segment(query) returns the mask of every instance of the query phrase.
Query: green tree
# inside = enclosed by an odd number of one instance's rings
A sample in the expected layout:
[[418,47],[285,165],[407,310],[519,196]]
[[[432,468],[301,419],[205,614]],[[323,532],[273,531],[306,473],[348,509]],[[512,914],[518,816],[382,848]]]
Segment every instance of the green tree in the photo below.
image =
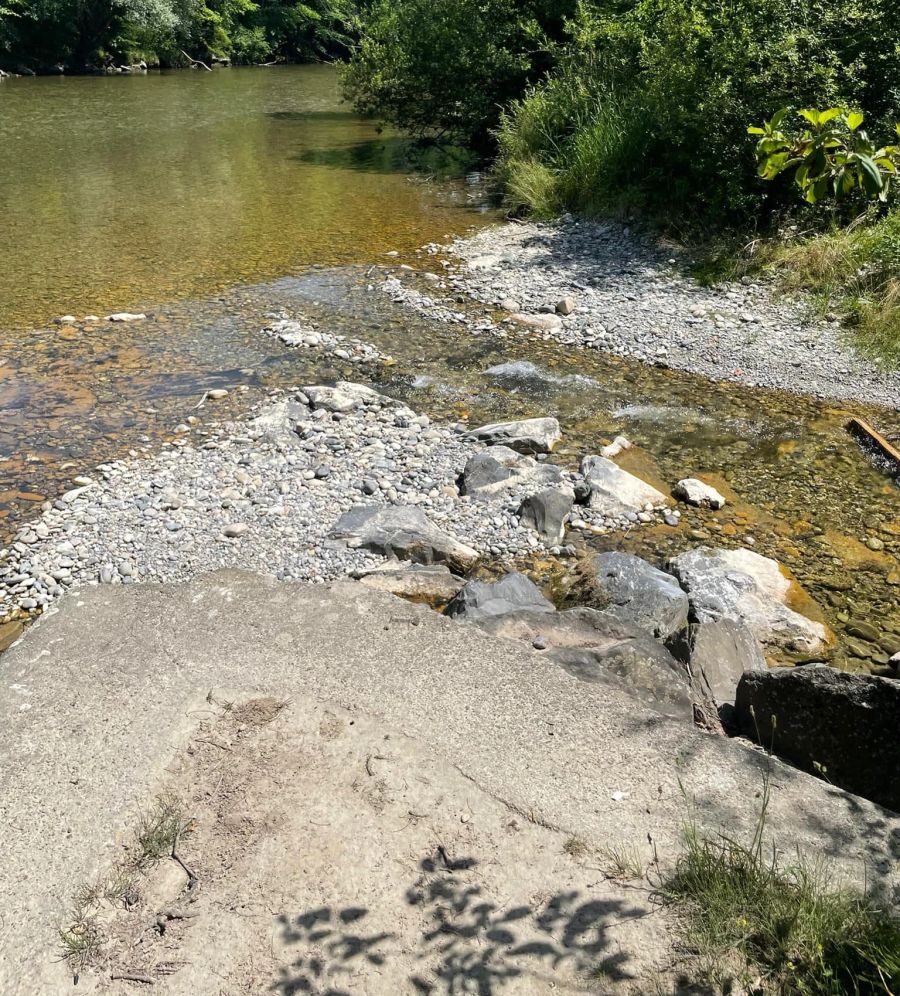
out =
[[536,80],[553,65],[555,48],[562,36],[564,21],[576,9],[574,0],[420,0],[376,0],[361,22],[362,39],[343,77],[345,91],[359,110],[384,118],[418,135],[438,134],[482,145],[499,119],[501,105],[520,94],[529,81]]

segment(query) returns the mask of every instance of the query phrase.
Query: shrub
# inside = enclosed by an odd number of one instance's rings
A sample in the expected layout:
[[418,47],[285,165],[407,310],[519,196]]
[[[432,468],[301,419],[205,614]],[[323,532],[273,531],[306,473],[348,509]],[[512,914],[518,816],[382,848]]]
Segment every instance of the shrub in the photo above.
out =
[[[757,155],[760,177],[770,181],[784,173],[791,172],[806,201],[812,205],[830,195],[834,200],[856,195],[885,202],[890,188],[890,180],[900,165],[900,146],[875,147],[862,127],[864,114],[834,107],[827,110],[805,109],[797,112],[809,125],[801,130],[782,129],[782,124],[791,112],[784,107],[761,127],[749,127],[748,134],[761,136],[757,144]],[[900,138],[900,124],[894,129]]]
[[551,77],[513,104],[500,125],[501,169],[516,201],[520,173],[533,176],[537,165],[554,179],[552,192],[541,191],[549,202],[591,212],[625,201],[662,217],[742,222],[788,202],[788,183],[764,185],[754,172],[746,130],[747,122],[764,118],[773,105],[863,106],[877,128],[900,111],[900,6],[889,0],[851,0],[840,6],[829,0],[737,0],[725,5],[712,0],[639,0],[623,9],[608,0],[584,0],[570,26],[571,44]]
[[437,135],[482,146],[499,118],[501,105],[520,94],[529,81],[538,78],[552,65],[554,45],[561,34],[565,16],[574,10],[575,0],[418,0],[376,0],[368,14],[361,19],[362,40],[343,76],[344,90],[358,110],[395,123],[418,136]]

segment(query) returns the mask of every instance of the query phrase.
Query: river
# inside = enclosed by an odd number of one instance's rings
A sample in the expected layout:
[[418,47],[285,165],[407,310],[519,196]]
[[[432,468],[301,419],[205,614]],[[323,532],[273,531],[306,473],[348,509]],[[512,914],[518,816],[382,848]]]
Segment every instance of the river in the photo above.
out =
[[[440,271],[440,259],[418,250],[494,220],[480,177],[454,156],[415,157],[409,142],[353,115],[340,103],[335,72],[331,67],[287,67],[118,77],[5,81],[0,92],[0,214],[5,263],[0,273],[0,535],[101,461],[156,452],[213,386],[233,389],[215,415],[238,414],[272,389],[355,374],[310,351],[289,351],[259,332],[273,312],[313,320],[323,327],[375,343],[397,363],[372,377],[423,412],[450,418],[558,414],[567,436],[560,458],[571,463],[621,431],[640,444],[631,467],[664,482],[694,471],[714,475],[731,500],[724,513],[686,512],[684,529],[652,528],[606,539],[658,562],[699,541],[736,546],[749,535],[759,551],[786,563],[821,604],[840,641],[836,664],[855,669],[881,665],[900,640],[897,487],[845,434],[843,407],[704,379],[547,342],[514,343],[470,336],[460,329],[432,322],[367,289],[385,269],[405,264]],[[145,311],[149,319],[128,326],[80,319],[114,310]],[[862,642],[851,630],[856,618],[875,620],[883,639]],[[896,412],[875,412],[885,426],[900,432]],[[53,323],[64,313],[80,318],[76,323]],[[877,551],[865,543],[881,535]]]

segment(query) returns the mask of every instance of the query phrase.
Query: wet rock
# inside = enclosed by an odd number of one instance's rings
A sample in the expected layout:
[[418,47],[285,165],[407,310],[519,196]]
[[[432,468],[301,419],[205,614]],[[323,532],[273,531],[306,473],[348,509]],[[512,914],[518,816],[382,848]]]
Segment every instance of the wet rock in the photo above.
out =
[[801,768],[851,792],[862,796],[900,813],[900,781],[897,777],[897,732],[900,727],[900,682],[890,678],[846,673],[821,665],[744,673],[740,681],[735,706],[738,723],[745,734]]
[[525,499],[520,506],[518,514],[522,523],[534,529],[547,545],[552,546],[561,543],[565,534],[565,528],[574,504],[574,492],[569,487],[552,487],[541,491]]
[[206,392],[206,397],[211,400],[221,400],[227,397],[229,393],[227,389],[213,389]]
[[695,478],[685,478],[676,484],[673,491],[675,497],[692,505],[717,510],[722,508],[726,503],[725,498],[713,487]]
[[384,555],[426,564],[446,563],[453,568],[464,572],[474,566],[479,557],[478,552],[435,525],[420,508],[403,506],[386,507],[371,505],[353,507],[340,518],[330,532],[332,539],[343,540],[350,549],[364,548]]
[[877,627],[865,621],[856,619],[851,619],[847,626],[847,632],[851,635],[870,642],[877,642],[880,636],[880,632]]
[[16,641],[24,633],[24,623],[20,620],[15,620],[2,623],[0,623],[0,654],[4,651]]
[[393,400],[363,385],[341,381],[333,387],[323,385],[307,386],[302,388],[303,393],[309,400],[310,405],[314,410],[323,409],[330,412],[345,413],[365,405],[379,405],[390,404]]
[[666,641],[687,625],[689,606],[688,597],[673,576],[658,569],[641,558],[627,553],[611,552],[594,556],[593,563],[599,585],[611,600],[604,611],[652,636]]
[[764,671],[768,667],[760,643],[748,626],[731,618],[702,623],[692,628],[691,635],[690,667],[698,694],[711,700],[718,709],[723,722],[731,725],[733,721],[733,706],[739,682],[744,671]]
[[549,453],[562,437],[558,421],[554,418],[534,418],[501,423],[493,423],[476,428],[469,433],[467,437],[492,445],[503,445],[523,454]]
[[788,606],[788,602],[803,590],[787,576],[777,562],[747,549],[728,550],[699,547],[674,558],[669,566],[688,593],[694,616],[698,622],[710,622],[725,618],[745,623],[763,645],[805,654],[818,653],[827,647],[832,638],[826,626],[803,615]]
[[518,572],[511,572],[495,583],[473,581],[466,584],[449,604],[446,611],[448,617],[474,622],[490,617],[504,616],[522,610],[540,613],[555,613],[555,607],[532,581]]
[[563,474],[558,466],[548,463],[540,463],[503,445],[495,445],[477,453],[467,462],[459,482],[460,494],[486,498],[522,493],[527,489],[534,490],[561,483]]
[[611,459],[617,456],[626,450],[632,448],[633,444],[625,437],[620,435],[615,437],[612,443],[605,446],[601,449],[600,454],[603,458]]
[[582,461],[581,472],[585,480],[587,506],[608,515],[620,515],[626,513],[643,511],[647,505],[658,507],[666,505],[667,499],[660,491],[624,470],[607,458],[599,456],[587,456]]
[[434,608],[441,608],[454,598],[465,584],[464,580],[456,576],[444,564],[411,564],[401,565],[394,562],[388,562],[355,575],[361,583],[368,587],[388,592],[416,603],[426,604]]
[[137,313],[121,312],[119,313],[114,313],[105,317],[107,321],[118,323],[123,323],[139,321],[146,319],[146,315],[142,313]]

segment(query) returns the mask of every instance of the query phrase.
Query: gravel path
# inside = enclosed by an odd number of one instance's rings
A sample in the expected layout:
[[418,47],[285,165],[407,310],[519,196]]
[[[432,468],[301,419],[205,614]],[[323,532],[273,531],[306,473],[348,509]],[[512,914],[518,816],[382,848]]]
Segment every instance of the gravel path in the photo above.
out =
[[[775,296],[769,286],[751,281],[704,287],[677,272],[676,262],[618,225],[562,221],[552,224],[508,224],[484,230],[447,248],[459,263],[449,269],[443,291],[439,284],[429,297],[413,291],[407,303],[433,315],[458,323],[465,321],[455,297],[461,293],[519,316],[495,322],[480,320],[469,323],[477,333],[526,330],[530,334],[697,373],[716,379],[810,394],[827,399],[845,399],[896,407],[900,404],[900,373],[883,370],[850,347],[838,322],[820,320],[799,300]],[[382,288],[398,300],[397,280],[391,280]],[[560,310],[575,309],[567,316],[555,314],[558,303],[570,299]]]

